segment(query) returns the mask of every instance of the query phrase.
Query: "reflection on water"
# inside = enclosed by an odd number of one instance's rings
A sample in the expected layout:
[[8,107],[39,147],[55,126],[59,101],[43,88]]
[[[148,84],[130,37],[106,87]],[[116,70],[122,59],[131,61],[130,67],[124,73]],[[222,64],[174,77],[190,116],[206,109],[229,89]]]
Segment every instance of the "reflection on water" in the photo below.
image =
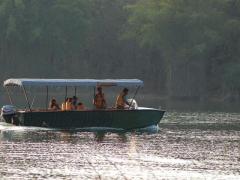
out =
[[240,114],[212,113],[168,113],[160,124],[160,130],[155,129],[153,134],[153,128],[131,132],[118,131],[116,130],[92,129],[88,131],[79,129],[77,130],[66,131],[54,129],[18,127],[0,123],[0,179],[8,178],[13,179],[17,178],[22,179],[46,178],[59,179],[169,179],[240,179]]

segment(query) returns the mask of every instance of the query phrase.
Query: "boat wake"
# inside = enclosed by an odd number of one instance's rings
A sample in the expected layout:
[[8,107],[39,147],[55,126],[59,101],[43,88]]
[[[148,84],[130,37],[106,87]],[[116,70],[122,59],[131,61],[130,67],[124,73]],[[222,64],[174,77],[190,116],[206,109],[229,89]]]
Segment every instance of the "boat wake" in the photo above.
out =
[[137,129],[138,132],[142,132],[153,133],[158,133],[160,128],[159,127],[158,125],[151,125],[153,126],[149,126],[144,128]]
[[32,131],[47,130],[55,130],[52,128],[36,127],[30,127],[22,126],[18,126],[3,122],[0,122],[0,132],[3,131]]

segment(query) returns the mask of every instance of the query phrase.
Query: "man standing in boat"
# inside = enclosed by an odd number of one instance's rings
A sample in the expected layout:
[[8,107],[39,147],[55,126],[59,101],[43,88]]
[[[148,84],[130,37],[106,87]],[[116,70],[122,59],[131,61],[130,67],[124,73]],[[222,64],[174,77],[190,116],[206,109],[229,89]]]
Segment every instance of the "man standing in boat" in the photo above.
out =
[[124,88],[122,92],[118,95],[116,102],[116,108],[119,109],[124,109],[126,105],[130,106],[130,105],[127,101],[127,97],[126,97],[128,93],[128,89],[126,88]]
[[106,101],[104,95],[104,93],[102,93],[102,87],[99,86],[97,89],[98,92],[97,93],[94,98],[94,104],[96,109],[105,109],[106,107]]

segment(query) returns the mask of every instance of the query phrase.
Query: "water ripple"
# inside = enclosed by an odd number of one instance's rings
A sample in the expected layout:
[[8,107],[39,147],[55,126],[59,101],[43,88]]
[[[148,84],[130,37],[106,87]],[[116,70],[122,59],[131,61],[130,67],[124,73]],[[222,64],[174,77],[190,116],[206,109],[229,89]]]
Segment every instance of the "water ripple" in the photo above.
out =
[[240,118],[240,114],[230,114],[186,113],[168,113],[164,120],[160,125],[160,131],[153,133],[142,131],[126,132],[70,130],[72,131],[40,128],[31,128],[11,126],[1,123],[0,126],[0,178],[3,179],[116,179],[240,179],[240,130],[238,122]]

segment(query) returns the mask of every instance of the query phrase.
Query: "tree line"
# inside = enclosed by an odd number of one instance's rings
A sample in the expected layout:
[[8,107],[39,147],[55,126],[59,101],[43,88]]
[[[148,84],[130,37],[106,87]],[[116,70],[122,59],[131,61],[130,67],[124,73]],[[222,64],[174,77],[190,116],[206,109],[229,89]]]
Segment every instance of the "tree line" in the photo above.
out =
[[54,78],[138,78],[145,81],[147,91],[169,99],[191,99],[205,101],[212,99],[223,101],[239,101],[240,95],[240,0],[154,0],[29,0],[0,0],[0,63],[1,81],[11,77]]

